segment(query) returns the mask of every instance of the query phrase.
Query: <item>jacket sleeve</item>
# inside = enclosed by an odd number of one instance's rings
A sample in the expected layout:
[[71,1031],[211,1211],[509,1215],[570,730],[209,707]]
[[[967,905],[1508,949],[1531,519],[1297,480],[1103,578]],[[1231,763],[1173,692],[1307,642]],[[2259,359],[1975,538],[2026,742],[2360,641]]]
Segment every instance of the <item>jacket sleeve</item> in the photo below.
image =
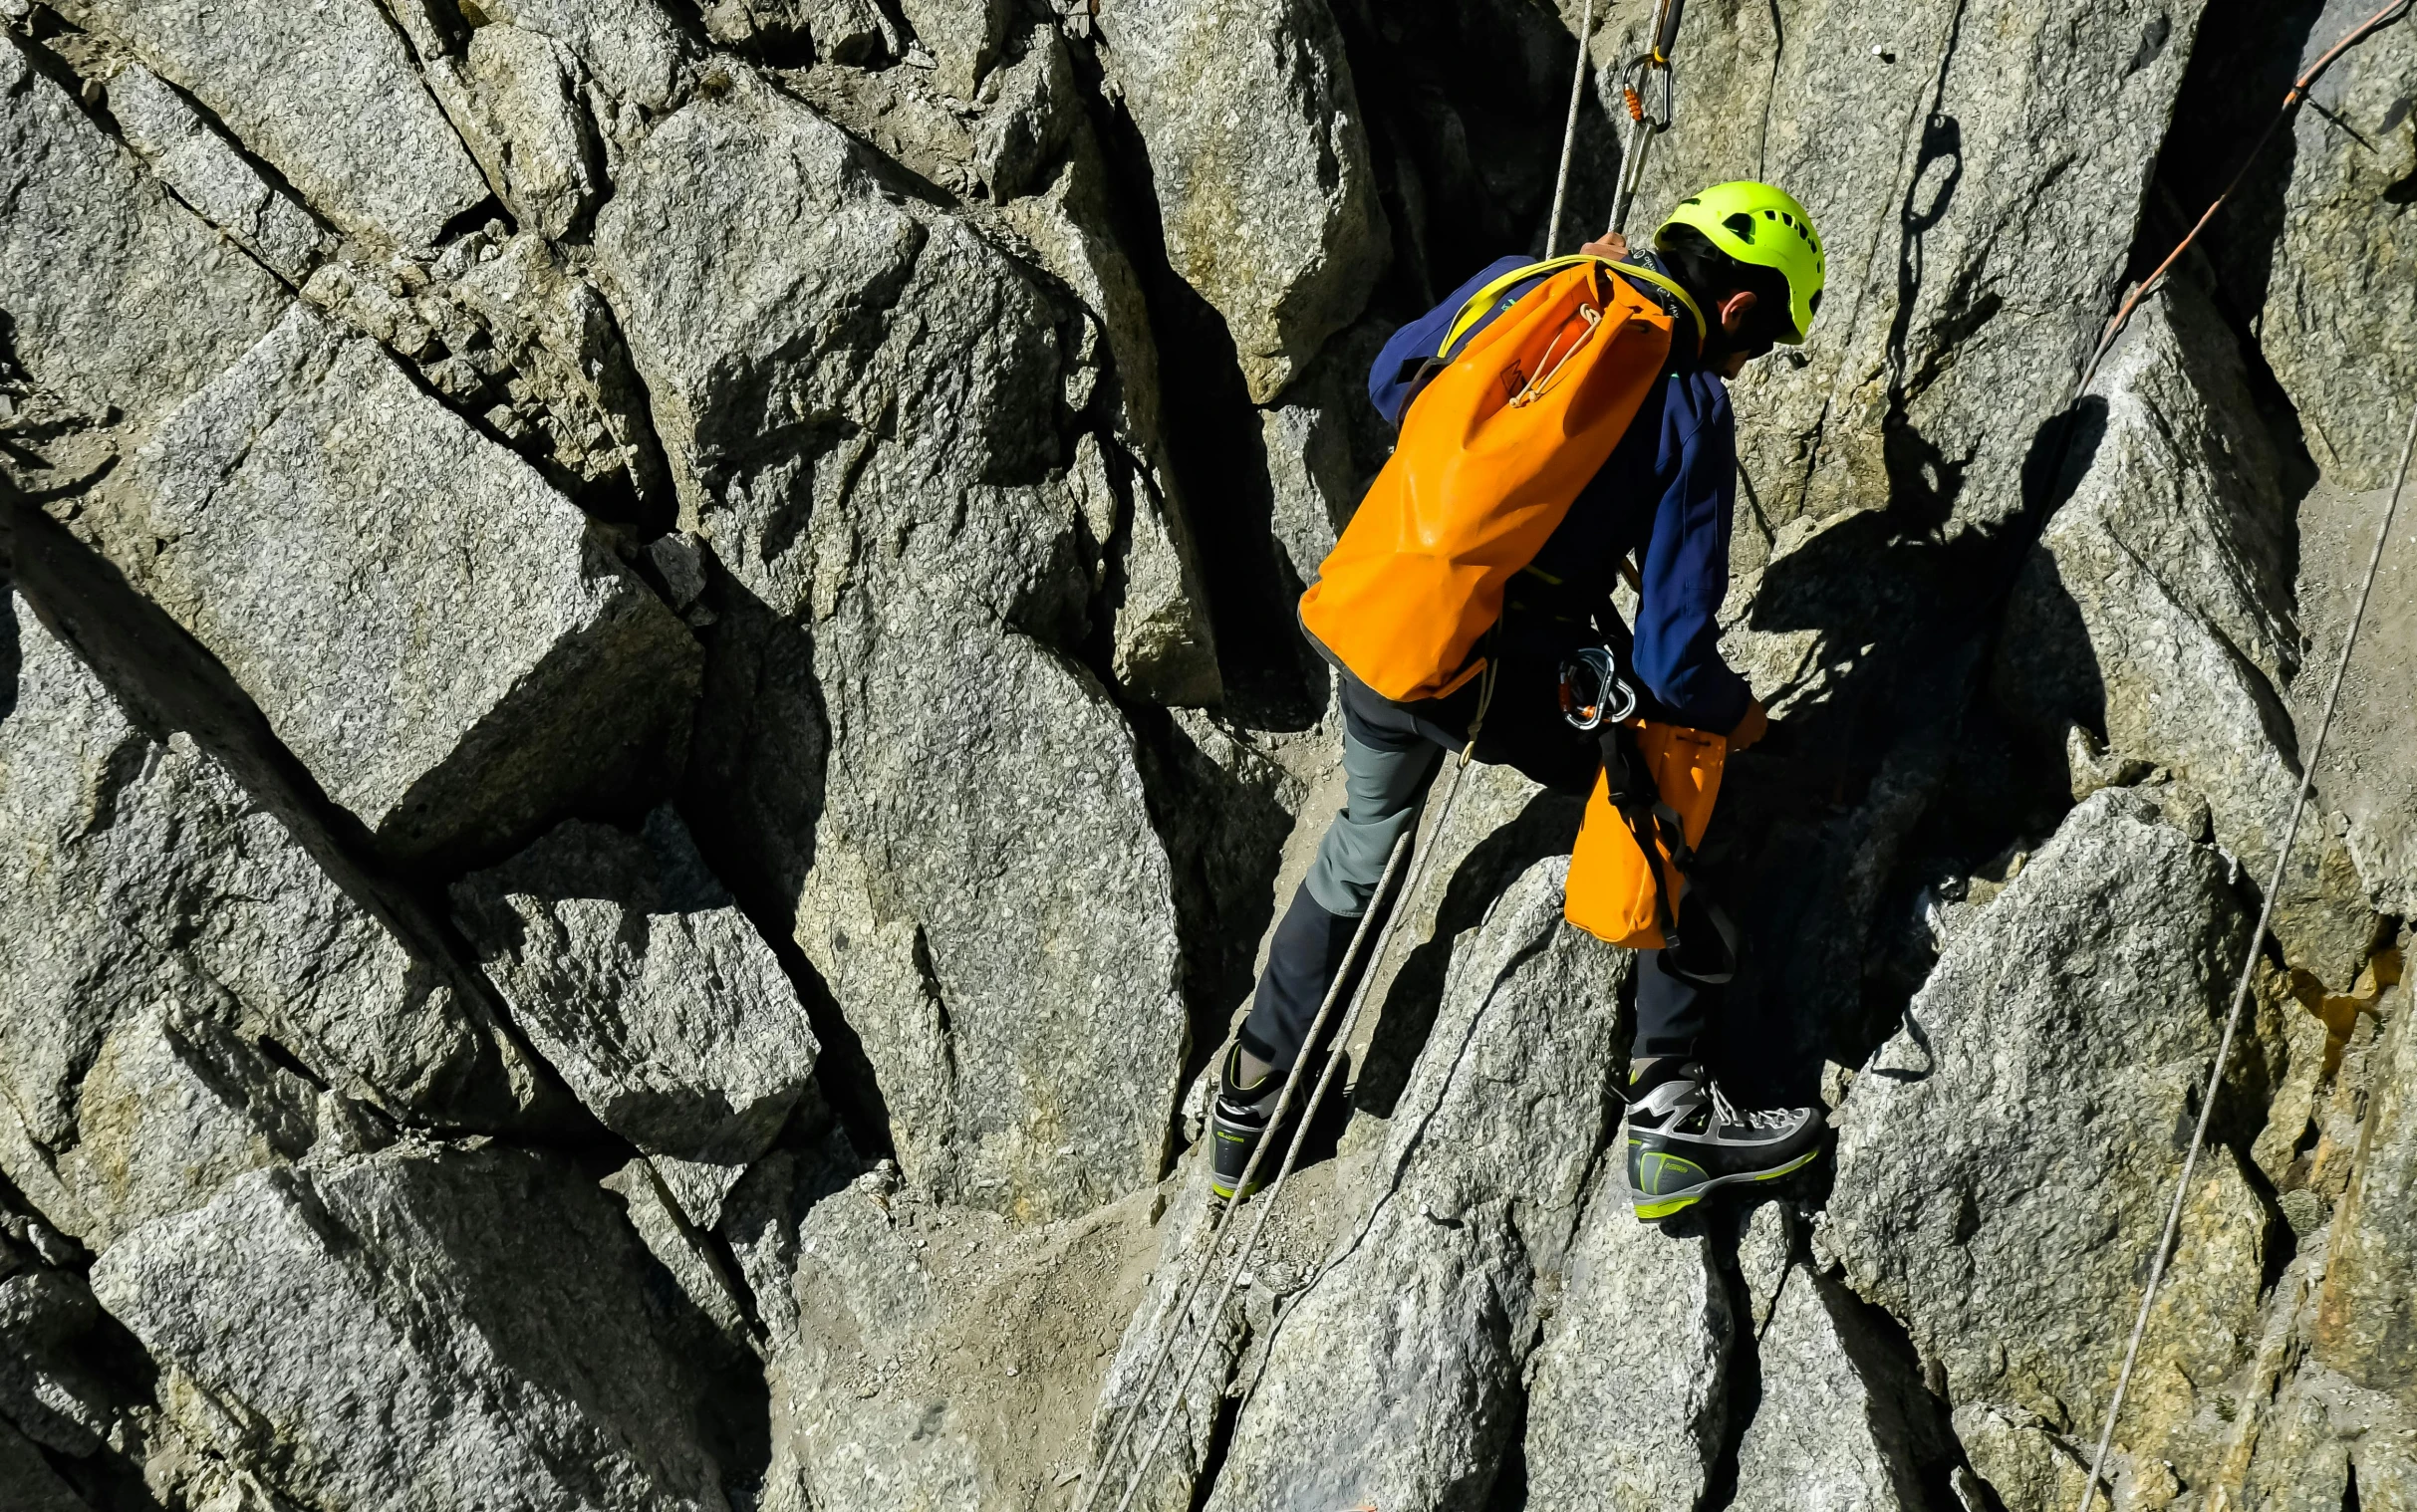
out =
[[1663,488],[1644,558],[1634,651],[1634,667],[1650,692],[1682,723],[1726,734],[1744,717],[1752,695],[1746,681],[1728,665],[1720,653],[1718,612],[1727,592],[1736,473],[1734,419],[1722,381],[1710,374],[1672,378],[1672,401],[1665,408],[1655,476]]
[[[1403,412],[1419,387],[1419,378],[1428,361],[1438,356],[1443,342],[1464,304],[1494,279],[1532,260],[1510,255],[1489,263],[1425,315],[1397,329],[1384,346],[1370,372],[1367,388],[1373,405],[1389,424],[1399,429]],[[1505,299],[1474,326],[1470,335],[1483,328],[1499,310],[1533,285],[1523,284],[1506,293]]]

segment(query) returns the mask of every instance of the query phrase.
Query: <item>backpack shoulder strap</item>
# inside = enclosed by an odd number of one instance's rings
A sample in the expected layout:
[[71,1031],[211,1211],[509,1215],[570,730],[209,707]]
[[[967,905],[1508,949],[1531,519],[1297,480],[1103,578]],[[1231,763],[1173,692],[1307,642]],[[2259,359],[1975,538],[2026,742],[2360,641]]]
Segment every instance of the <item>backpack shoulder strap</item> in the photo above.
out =
[[1599,260],[1583,254],[1575,254],[1514,268],[1488,283],[1466,301],[1452,323],[1437,355],[1448,361],[1454,348],[1496,300],[1519,283],[1546,276],[1580,264]]
[[1707,338],[1709,330],[1704,313],[1686,289],[1675,280],[1654,270],[1632,263],[1611,264],[1625,276],[1648,283],[1672,295],[1694,321],[1698,339],[1699,354]]
[[1636,264],[1620,262],[1580,253],[1526,265],[1511,270],[1485,285],[1464,303],[1451,325],[1436,357],[1447,363],[1455,347],[1503,294],[1518,284],[1590,262],[1612,267],[1628,277],[1648,283],[1674,297],[1695,322],[1700,350],[1708,332],[1703,312],[1684,287],[1668,276]]

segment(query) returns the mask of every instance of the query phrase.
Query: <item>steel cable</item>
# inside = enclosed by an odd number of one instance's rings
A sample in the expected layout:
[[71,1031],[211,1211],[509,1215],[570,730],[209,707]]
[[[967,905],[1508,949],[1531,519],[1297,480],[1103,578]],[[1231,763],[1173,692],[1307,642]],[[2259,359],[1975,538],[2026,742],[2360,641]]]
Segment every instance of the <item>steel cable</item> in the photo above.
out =
[[[1259,1198],[1253,1222],[1235,1255],[1233,1266],[1204,1320],[1200,1342],[1178,1379],[1154,1433],[1134,1466],[1115,1512],[1128,1512],[1181,1405],[1183,1395],[1214,1340],[1213,1324],[1246,1269],[1258,1238],[1305,1143],[1311,1121],[1306,1112],[1296,1127],[1274,1180]],[[1323,1103],[1366,1002],[1401,918],[1413,908],[1434,854],[1444,837],[1474,751],[1474,733],[1470,747],[1461,754],[1431,833],[1430,842],[1388,913],[1344,1019],[1328,1051],[1316,1088],[1307,1107],[1312,1112]],[[1416,832],[1415,827],[1397,843],[1396,863]],[[1316,1043],[1315,1026],[1294,1071],[1307,1063],[1306,1047]],[[1491,673],[1489,666],[1486,693],[1479,704],[1489,701]],[[1269,1130],[1279,1127],[1279,1121],[1271,1118]],[[1246,1189],[1246,1182],[1237,1183],[1237,1193]],[[1253,1154],[1252,1166],[1265,1147]]]
[[2410,469],[2412,455],[2417,455],[2417,409],[2413,409],[2408,437],[2332,678],[2314,739],[2304,759],[2301,779],[2236,990],[2173,1200],[2157,1247],[2139,1312],[2127,1346],[2077,1512],[2092,1512],[2118,1416],[2132,1379],[2153,1307],[2169,1264],[2200,1152],[2203,1148],[2235,1039],[2324,746]]

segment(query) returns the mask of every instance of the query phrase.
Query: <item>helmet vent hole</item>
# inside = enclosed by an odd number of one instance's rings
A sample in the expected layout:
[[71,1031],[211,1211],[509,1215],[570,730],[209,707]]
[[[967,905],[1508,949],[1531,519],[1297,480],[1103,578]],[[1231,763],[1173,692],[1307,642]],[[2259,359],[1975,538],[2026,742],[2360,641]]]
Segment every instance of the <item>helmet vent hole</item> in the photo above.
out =
[[1728,216],[1722,224],[1745,242],[1751,244],[1755,238],[1756,228],[1752,218],[1748,213],[1741,212]]

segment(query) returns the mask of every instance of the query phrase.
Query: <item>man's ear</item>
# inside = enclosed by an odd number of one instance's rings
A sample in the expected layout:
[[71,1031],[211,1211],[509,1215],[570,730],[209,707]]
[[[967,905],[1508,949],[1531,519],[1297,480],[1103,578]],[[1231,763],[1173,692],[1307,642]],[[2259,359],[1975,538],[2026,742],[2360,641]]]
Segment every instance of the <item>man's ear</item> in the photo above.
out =
[[1753,313],[1758,306],[1758,296],[1751,291],[1738,290],[1722,300],[1718,306],[1720,323],[1724,331],[1732,337],[1743,336],[1749,326]]

